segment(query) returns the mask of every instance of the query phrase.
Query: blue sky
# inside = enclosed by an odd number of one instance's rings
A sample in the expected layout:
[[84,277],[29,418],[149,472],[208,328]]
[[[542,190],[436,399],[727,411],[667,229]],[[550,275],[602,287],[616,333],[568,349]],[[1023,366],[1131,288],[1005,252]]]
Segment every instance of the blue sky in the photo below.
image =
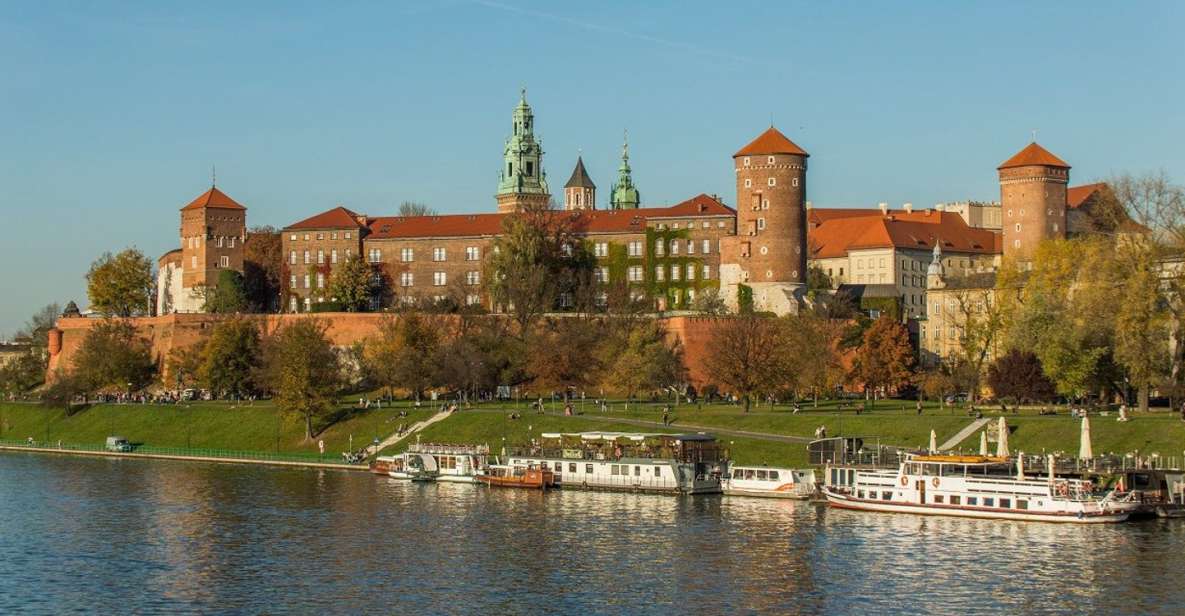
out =
[[604,200],[617,169],[622,130],[629,129],[634,177],[647,205],[669,204],[706,191],[734,202],[730,154],[773,122],[810,153],[809,196],[816,206],[931,205],[942,200],[999,198],[993,168],[1038,134],[1038,141],[1072,164],[1072,183],[1084,183],[1116,173],[1165,169],[1178,183],[1185,180],[1185,46],[1180,39],[1185,3],[875,2],[539,2],[524,0],[422,0],[414,2],[0,3],[0,275],[0,338],[10,333],[37,307],[51,301],[85,300],[84,273],[97,254],[134,245],[154,258],[177,245],[178,208],[209,187],[211,164],[217,164],[218,186],[249,207],[249,223],[283,226],[339,203],[370,214],[392,213],[402,200],[423,201],[444,212],[491,211],[502,147],[520,87],[527,87],[554,192],[566,179],[580,150]]

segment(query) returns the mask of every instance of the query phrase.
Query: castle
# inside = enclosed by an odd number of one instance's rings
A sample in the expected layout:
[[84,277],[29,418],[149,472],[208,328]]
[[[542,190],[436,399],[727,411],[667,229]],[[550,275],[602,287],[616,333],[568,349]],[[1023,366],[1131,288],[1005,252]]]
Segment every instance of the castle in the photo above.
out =
[[[926,319],[927,271],[935,253],[941,253],[946,274],[992,272],[1004,257],[1027,258],[1042,239],[1066,236],[1069,199],[1081,189],[1068,189],[1069,165],[1034,142],[999,166],[1000,204],[965,203],[949,208],[891,210],[886,203],[875,209],[812,208],[807,198],[808,153],[772,126],[731,155],[737,188],[733,207],[714,196],[700,193],[672,206],[644,206],[632,175],[627,141],[606,208],[598,208],[597,187],[579,156],[564,188],[561,204],[597,259],[595,279],[599,284],[625,283],[633,299],[647,301],[658,311],[690,309],[702,293],[717,292],[731,310],[744,308],[786,315],[803,305],[810,266],[825,274],[833,287],[849,287],[854,293],[898,298],[905,318]],[[525,208],[551,204],[541,139],[535,135],[535,117],[524,92],[512,113],[511,133],[505,142],[493,212],[421,216],[368,215],[339,206],[287,225],[281,232],[283,286],[279,305],[287,312],[307,312],[334,300],[327,288],[335,267],[358,254],[370,265],[386,292],[373,298],[372,308],[449,298],[495,310],[482,288],[483,261],[502,230],[503,218]],[[216,284],[222,270],[242,271],[246,208],[214,187],[181,209],[181,247],[160,257],[157,313],[202,312],[202,287]],[[595,299],[604,304],[606,292]]]

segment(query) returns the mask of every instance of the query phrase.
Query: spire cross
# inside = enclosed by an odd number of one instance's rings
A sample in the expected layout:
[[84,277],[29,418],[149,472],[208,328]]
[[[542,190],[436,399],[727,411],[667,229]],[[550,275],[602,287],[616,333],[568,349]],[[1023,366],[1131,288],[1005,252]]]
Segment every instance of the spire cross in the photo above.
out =
[[1032,132],[1032,142],[1036,143],[1037,139],[1037,129],[1034,129],[1030,132]]
[[217,186],[216,185],[216,169],[215,165],[212,164],[211,171],[211,184],[212,188]]

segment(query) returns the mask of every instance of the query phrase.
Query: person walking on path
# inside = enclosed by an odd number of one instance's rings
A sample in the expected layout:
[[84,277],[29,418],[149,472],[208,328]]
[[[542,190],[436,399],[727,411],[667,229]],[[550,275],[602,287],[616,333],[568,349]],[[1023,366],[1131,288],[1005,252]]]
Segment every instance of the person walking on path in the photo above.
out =
[[662,413],[662,422],[664,426],[669,425],[669,407],[665,406],[664,405]]
[[923,405],[920,399],[916,402],[916,414],[919,416],[923,414]]

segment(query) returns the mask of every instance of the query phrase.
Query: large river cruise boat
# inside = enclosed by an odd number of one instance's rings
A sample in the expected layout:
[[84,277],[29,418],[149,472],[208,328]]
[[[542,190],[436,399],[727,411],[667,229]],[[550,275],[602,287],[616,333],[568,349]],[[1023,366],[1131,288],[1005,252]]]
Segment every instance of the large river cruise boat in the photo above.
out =
[[488,446],[449,445],[416,443],[409,446],[406,452],[390,458],[386,463],[389,477],[418,481],[428,481],[473,483],[488,464],[489,452]]
[[1137,508],[1138,503],[1114,490],[1107,492],[1099,490],[1091,481],[1054,476],[1051,456],[1046,476],[1025,475],[1023,462],[1013,463],[1011,459],[985,456],[907,454],[896,470],[846,464],[826,465],[822,492],[831,507],[857,510],[1033,521],[1084,523],[1122,522]]
[[544,433],[539,441],[529,446],[512,450],[508,456],[510,465],[534,466],[552,471],[556,487],[687,494],[721,493],[721,478],[727,466],[727,452],[711,434],[656,434],[605,432],[581,433]]

